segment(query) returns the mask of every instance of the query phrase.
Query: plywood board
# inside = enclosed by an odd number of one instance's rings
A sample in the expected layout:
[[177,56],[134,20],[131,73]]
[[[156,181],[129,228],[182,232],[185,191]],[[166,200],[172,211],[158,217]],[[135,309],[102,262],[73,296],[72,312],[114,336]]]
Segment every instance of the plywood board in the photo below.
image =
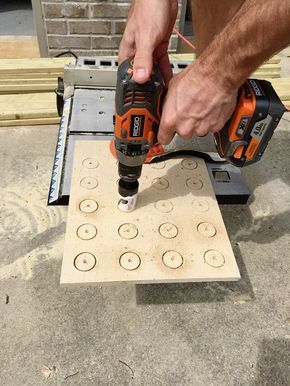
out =
[[117,184],[118,178],[116,161],[110,153],[108,141],[99,142],[81,141],[76,143],[72,182],[61,278],[61,285],[128,282],[137,283],[210,281],[238,280],[240,275],[231,246],[211,184],[204,161],[198,158],[173,159],[154,165],[144,165],[140,183],[140,190],[137,207],[132,213],[125,213],[117,210]]

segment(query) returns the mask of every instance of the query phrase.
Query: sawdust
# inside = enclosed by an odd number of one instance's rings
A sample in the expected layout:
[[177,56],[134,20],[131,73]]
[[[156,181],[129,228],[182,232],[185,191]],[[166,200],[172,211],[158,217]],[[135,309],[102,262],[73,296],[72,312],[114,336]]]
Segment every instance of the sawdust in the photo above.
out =
[[10,187],[9,191],[0,188],[1,201],[0,204],[0,280],[16,277],[27,281],[33,277],[35,267],[39,264],[49,260],[61,259],[63,246],[63,238],[65,227],[65,221],[66,209],[61,207],[47,207],[47,195],[48,183],[47,175],[43,175],[36,186],[29,187],[22,184]]

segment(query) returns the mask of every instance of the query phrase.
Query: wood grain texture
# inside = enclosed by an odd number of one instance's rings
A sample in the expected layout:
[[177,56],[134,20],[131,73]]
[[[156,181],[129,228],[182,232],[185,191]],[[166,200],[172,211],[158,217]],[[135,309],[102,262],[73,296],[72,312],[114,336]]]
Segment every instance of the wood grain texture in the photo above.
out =
[[37,38],[33,36],[0,36],[0,58],[6,59],[19,58],[36,58],[40,56],[39,51],[38,45]]
[[218,205],[216,201],[204,161],[198,158],[174,159],[155,165],[144,165],[140,183],[140,190],[136,209],[130,213],[123,213],[117,209],[117,165],[109,150],[109,141],[99,142],[80,141],[76,143],[68,218],[61,277],[61,284],[66,285],[127,282],[142,283],[239,280],[240,276]]

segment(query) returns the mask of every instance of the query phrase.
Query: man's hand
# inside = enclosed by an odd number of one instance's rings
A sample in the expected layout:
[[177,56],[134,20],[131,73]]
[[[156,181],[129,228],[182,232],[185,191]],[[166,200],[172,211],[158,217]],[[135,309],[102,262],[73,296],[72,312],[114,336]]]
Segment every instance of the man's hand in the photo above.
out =
[[216,132],[220,130],[230,117],[233,112],[236,105],[237,97],[237,89],[230,88],[218,81],[214,82],[203,70],[203,67],[198,58],[195,62],[182,71],[177,75],[173,77],[169,84],[168,92],[164,102],[161,120],[159,128],[158,139],[161,144],[168,144],[177,132],[183,139],[189,139],[194,135],[199,136],[203,136],[211,132]]
[[152,72],[153,60],[157,62],[166,83],[168,83],[172,76],[172,71],[169,60],[167,50],[169,41],[176,18],[178,7],[177,0],[135,0],[132,4],[127,23],[119,49],[119,63],[121,63],[126,59],[134,58],[133,75],[133,79],[139,83],[145,83],[149,78]]

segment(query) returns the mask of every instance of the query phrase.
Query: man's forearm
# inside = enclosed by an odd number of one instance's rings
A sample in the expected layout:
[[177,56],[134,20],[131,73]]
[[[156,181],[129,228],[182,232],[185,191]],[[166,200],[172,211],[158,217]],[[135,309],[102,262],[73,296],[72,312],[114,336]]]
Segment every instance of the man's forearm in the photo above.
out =
[[265,60],[271,56],[276,52],[286,47],[290,42],[290,0],[247,0],[233,18],[228,22],[223,30],[217,35],[213,41],[198,59],[202,70],[206,76],[211,78],[216,82],[220,82],[225,88],[238,88],[253,71]]

